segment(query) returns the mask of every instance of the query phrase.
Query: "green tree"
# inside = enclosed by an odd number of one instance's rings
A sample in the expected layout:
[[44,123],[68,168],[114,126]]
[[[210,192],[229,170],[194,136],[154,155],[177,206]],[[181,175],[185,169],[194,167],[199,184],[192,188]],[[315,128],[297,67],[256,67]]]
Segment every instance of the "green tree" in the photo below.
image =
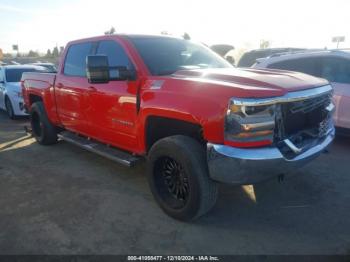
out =
[[39,53],[32,50],[30,50],[28,54],[28,57],[39,57]]
[[270,47],[270,41],[262,39],[260,42],[260,47],[261,49],[265,49]]
[[185,32],[183,36],[183,39],[188,40],[192,39],[191,38],[189,34]]
[[56,58],[57,57],[59,56],[59,51],[57,46],[55,47],[54,48],[52,52],[52,56]]
[[115,34],[116,31],[114,27],[110,27],[112,28],[110,29],[109,30],[104,32],[105,35],[111,35]]
[[52,54],[50,49],[48,49],[46,55],[44,56],[48,57],[52,57]]

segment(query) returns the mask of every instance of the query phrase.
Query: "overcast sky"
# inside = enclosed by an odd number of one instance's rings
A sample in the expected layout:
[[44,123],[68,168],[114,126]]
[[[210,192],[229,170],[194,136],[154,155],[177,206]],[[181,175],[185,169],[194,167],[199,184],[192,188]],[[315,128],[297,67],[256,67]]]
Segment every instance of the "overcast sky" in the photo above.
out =
[[350,0],[218,0],[179,0],[175,1],[159,0],[100,0],[96,1],[78,0],[0,0],[0,47],[5,52],[11,52],[13,44],[18,44],[21,52],[26,52],[31,49],[43,52],[55,46],[64,46],[68,41],[86,37],[100,35],[113,25],[119,33],[141,33],[158,34],[162,31],[167,31],[177,35],[188,32],[193,39],[209,44],[224,43],[240,47],[257,48],[261,39],[269,40],[274,47],[285,46],[325,48],[335,48],[331,41],[332,36],[344,35],[348,40],[340,46],[350,47]]

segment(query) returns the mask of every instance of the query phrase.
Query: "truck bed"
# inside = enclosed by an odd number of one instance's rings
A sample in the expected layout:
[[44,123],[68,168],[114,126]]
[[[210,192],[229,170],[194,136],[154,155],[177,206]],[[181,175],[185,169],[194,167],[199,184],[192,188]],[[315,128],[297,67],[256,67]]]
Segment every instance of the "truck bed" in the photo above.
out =
[[21,81],[26,83],[27,86],[29,83],[29,88],[33,87],[34,88],[44,88],[43,83],[45,83],[48,85],[45,87],[52,86],[53,86],[55,81],[56,75],[55,73],[46,73],[30,72],[27,72],[23,73]]
[[28,111],[30,112],[32,103],[39,101],[39,100],[44,102],[48,116],[49,116],[50,120],[57,124],[58,119],[56,109],[56,103],[54,91],[54,87],[56,78],[56,73],[45,73],[31,72],[27,72],[22,74],[22,80],[21,78],[22,88],[22,92],[24,101]]

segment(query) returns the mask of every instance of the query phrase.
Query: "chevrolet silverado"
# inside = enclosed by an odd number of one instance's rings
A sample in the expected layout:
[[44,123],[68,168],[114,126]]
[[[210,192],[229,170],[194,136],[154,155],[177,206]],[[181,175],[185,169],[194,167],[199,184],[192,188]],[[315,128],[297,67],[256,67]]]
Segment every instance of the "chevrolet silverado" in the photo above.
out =
[[309,162],[325,150],[334,138],[332,88],[326,80],[295,72],[277,70],[237,69],[205,46],[183,39],[167,36],[127,35],[109,35],[69,42],[63,54],[57,73],[24,73],[22,79],[22,90],[26,109],[30,114],[32,134],[40,144],[49,145],[64,140],[130,167],[145,158],[148,165],[148,179],[152,194],[165,213],[176,219],[187,221],[195,219],[208,212],[215,204],[218,193],[218,183],[227,183],[236,185],[251,184],[291,172]]

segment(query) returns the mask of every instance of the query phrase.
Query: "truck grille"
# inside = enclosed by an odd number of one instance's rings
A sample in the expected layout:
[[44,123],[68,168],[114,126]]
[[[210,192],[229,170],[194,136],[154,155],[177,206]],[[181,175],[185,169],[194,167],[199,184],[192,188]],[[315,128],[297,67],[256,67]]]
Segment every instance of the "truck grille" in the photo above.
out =
[[294,153],[283,143],[283,140],[288,139],[297,147],[306,149],[311,142],[326,136],[331,128],[332,122],[332,110],[330,110],[330,106],[332,106],[332,93],[328,92],[319,96],[303,100],[285,103],[280,104],[278,112],[276,116],[275,142],[286,156]]
[[331,103],[331,94],[325,94],[325,95],[301,101],[294,102],[290,103],[282,104],[281,108],[284,121],[284,135],[288,137],[293,135],[301,131],[317,131],[320,127],[323,122],[328,119],[330,113],[326,110],[327,106]]

